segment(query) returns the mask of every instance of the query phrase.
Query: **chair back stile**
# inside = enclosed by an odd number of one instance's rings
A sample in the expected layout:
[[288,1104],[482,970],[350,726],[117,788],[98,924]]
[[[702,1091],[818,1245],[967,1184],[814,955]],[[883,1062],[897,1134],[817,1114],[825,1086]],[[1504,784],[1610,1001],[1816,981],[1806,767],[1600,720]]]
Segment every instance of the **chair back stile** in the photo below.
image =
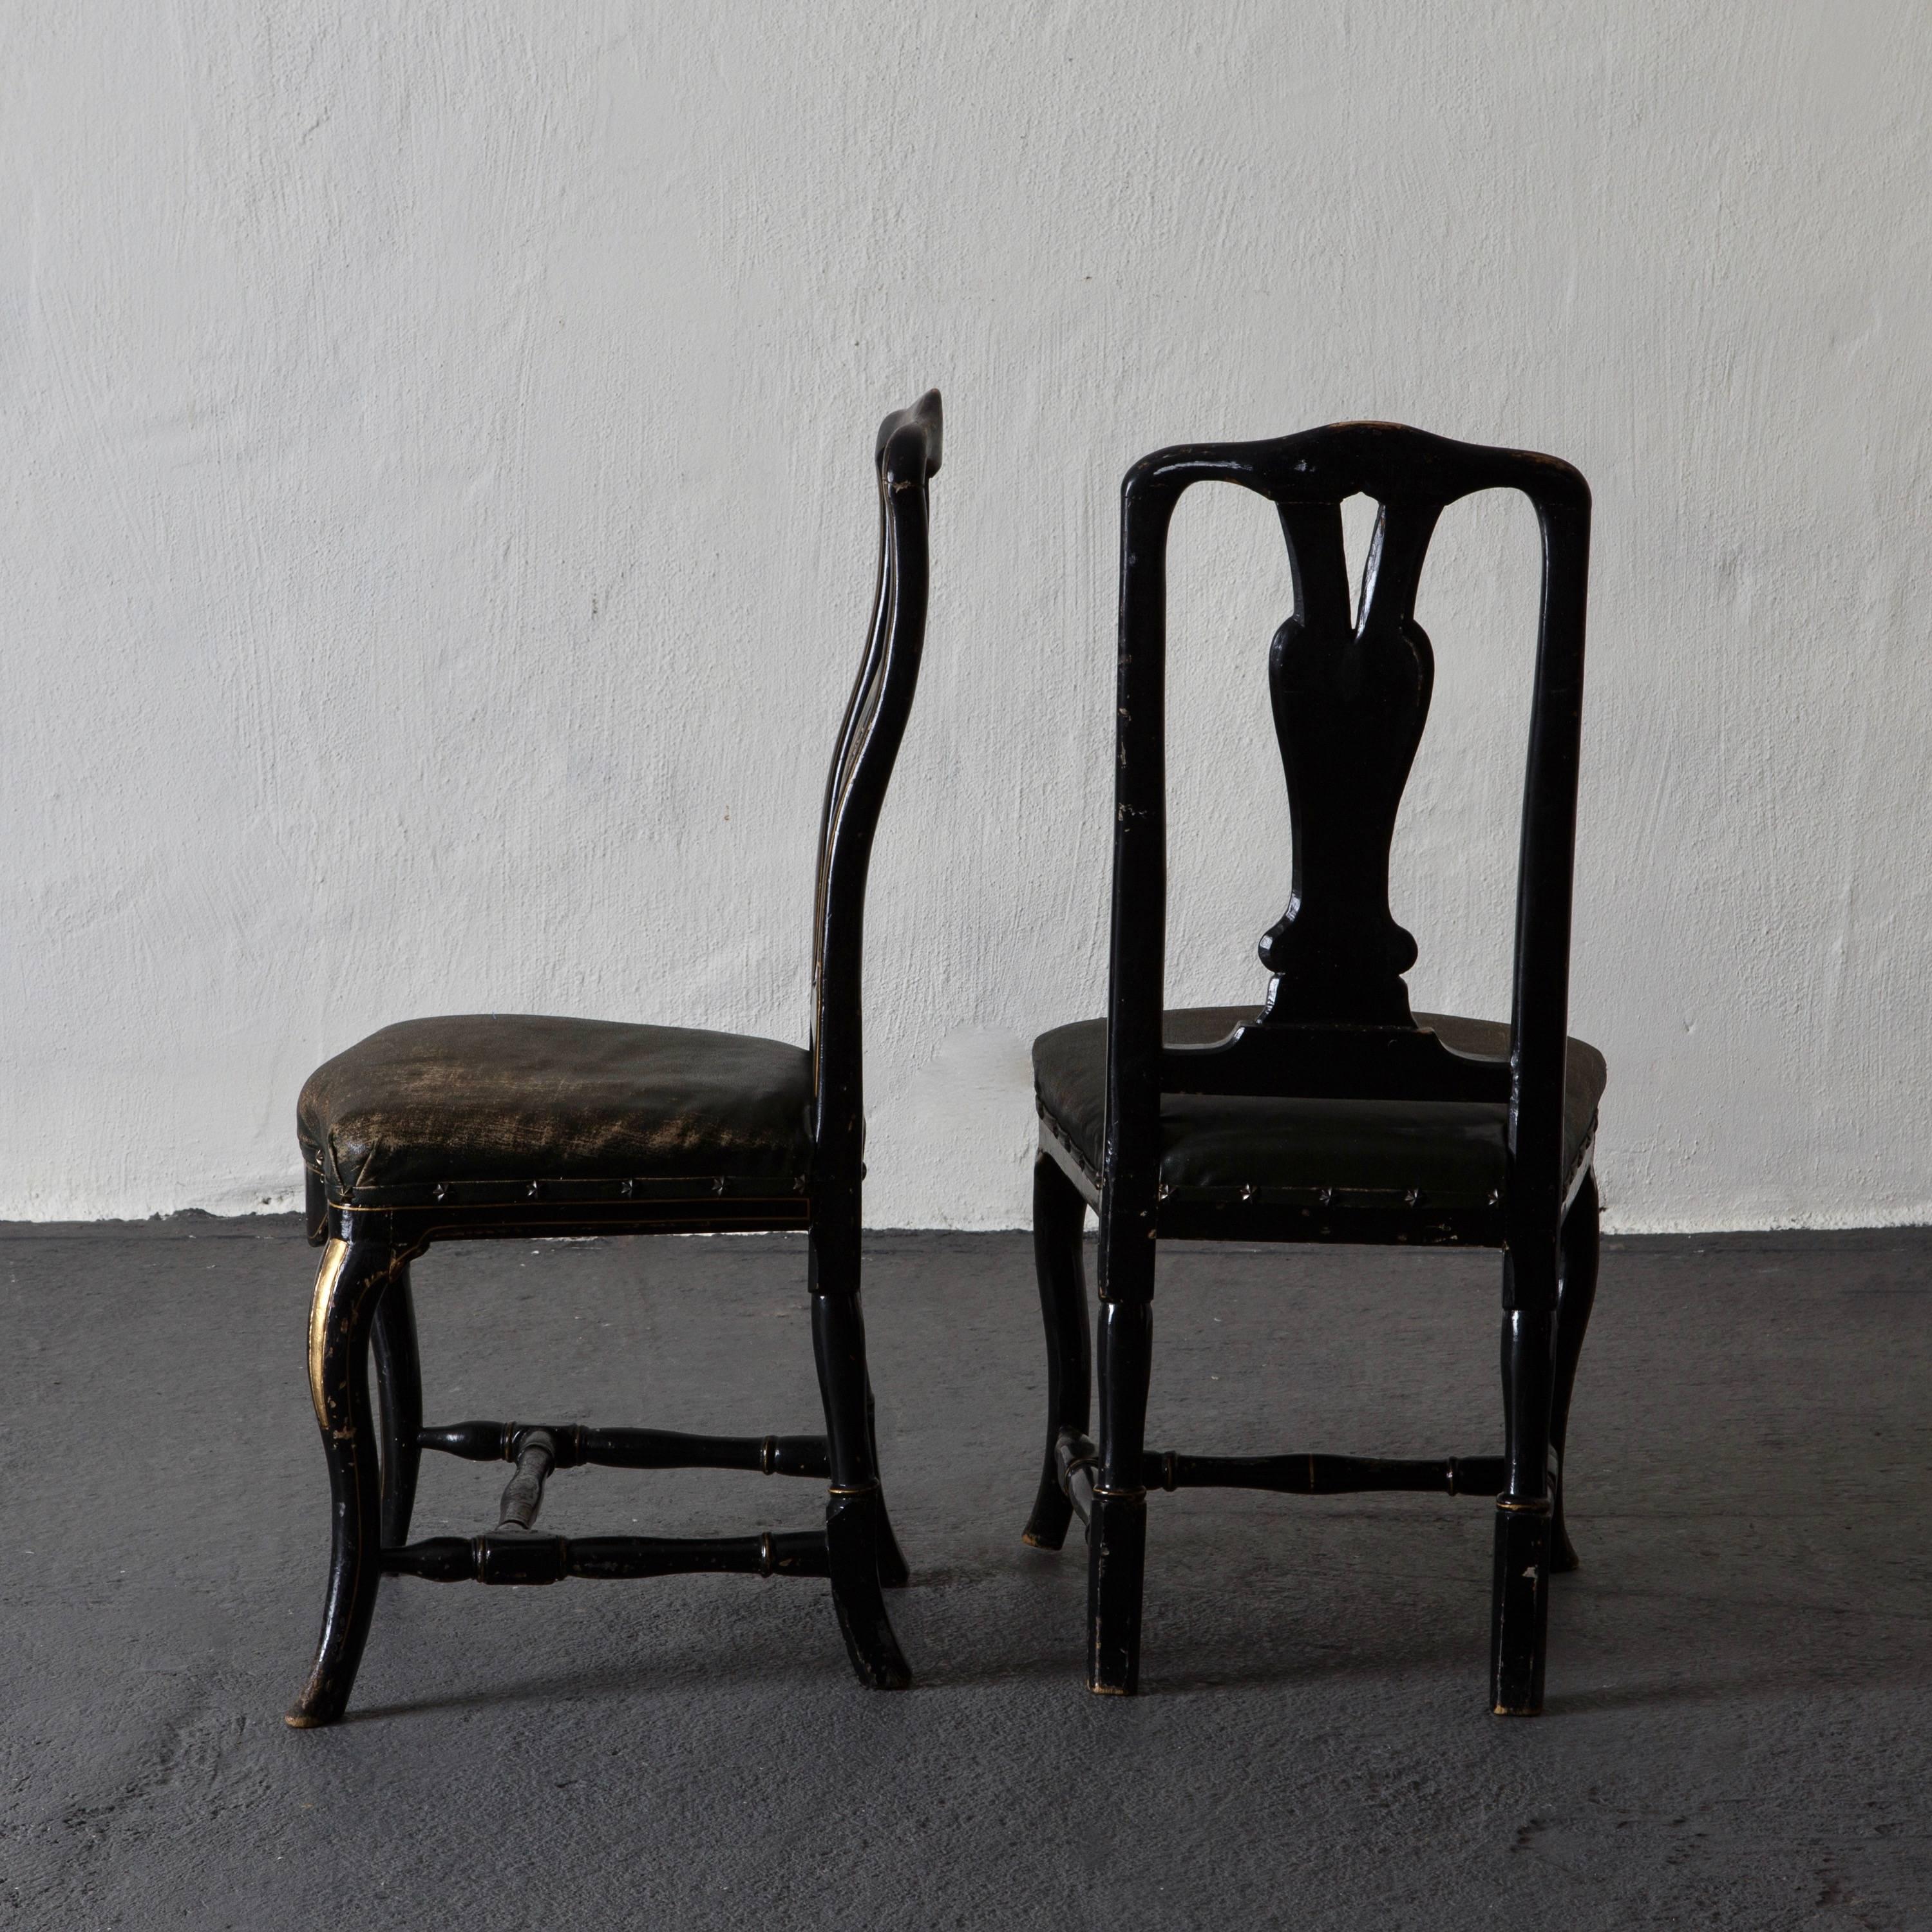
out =
[[940,395],[934,391],[881,424],[875,451],[880,497],[880,549],[875,603],[866,651],[846,708],[828,776],[821,816],[814,908],[812,1027],[814,1168],[812,1190],[823,1238],[856,1238],[864,1136],[861,970],[866,886],[872,842],[916,687],[925,632],[929,565],[928,484],[941,463],[942,420]]
[[1511,1020],[1513,1085],[1510,1124],[1512,1251],[1522,1252],[1529,1230],[1560,1219],[1570,1180],[1562,1162],[1575,832],[1581,732],[1591,504],[1587,484],[1573,470],[1574,488],[1533,496],[1544,550],[1539,639],[1520,856]]
[[[1115,818],[1102,1255],[1133,1278],[1102,1280],[1104,1298],[1150,1294],[1160,1183],[1163,1092],[1510,1102],[1508,1244],[1544,1240],[1558,1225],[1567,1180],[1563,1151],[1568,975],[1589,522],[1588,485],[1570,466],[1539,454],[1462,444],[1396,425],[1359,422],[1259,443],[1174,446],[1136,463],[1123,482]],[[1174,506],[1195,482],[1240,484],[1276,504],[1289,556],[1296,606],[1270,650],[1270,686],[1290,802],[1294,855],[1289,905],[1258,949],[1272,978],[1262,1013],[1215,1046],[1167,1046],[1162,1038],[1166,884],[1165,731],[1166,548]],[[1498,487],[1521,491],[1537,510],[1543,544],[1542,592],[1520,848],[1510,1050],[1507,1062],[1456,1052],[1413,1019],[1402,977],[1417,950],[1388,908],[1388,854],[1400,798],[1426,718],[1434,660],[1413,609],[1426,549],[1441,510],[1463,496]],[[1358,492],[1376,497],[1381,509],[1354,621],[1350,622],[1340,505]]]

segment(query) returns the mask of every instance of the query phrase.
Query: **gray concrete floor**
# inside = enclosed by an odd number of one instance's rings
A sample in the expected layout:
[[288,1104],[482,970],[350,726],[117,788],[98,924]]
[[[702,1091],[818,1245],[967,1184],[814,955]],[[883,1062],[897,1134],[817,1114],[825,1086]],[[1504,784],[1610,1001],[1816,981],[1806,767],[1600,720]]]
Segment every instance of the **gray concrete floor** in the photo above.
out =
[[[0,1918],[25,1927],[1932,1927],[1932,1450],[1924,1424],[1932,1242],[1916,1234],[1610,1243],[1573,1425],[1573,1512],[1584,1569],[1556,1584],[1547,1715],[1512,1723],[1486,1713],[1488,1510],[1479,1500],[1156,1497],[1142,1700],[1099,1700],[1082,1689],[1082,1561],[1020,1545],[1040,1448],[1042,1366],[1025,1238],[884,1235],[869,1244],[868,1298],[890,1496],[916,1578],[893,1609],[918,1686],[895,1698],[850,1680],[822,1584],[722,1578],[499,1591],[386,1583],[349,1723],[299,1735],[280,1721],[313,1643],[325,1561],[324,1483],[302,1366],[310,1255],[287,1222],[166,1223],[0,1231],[0,1464],[8,1474],[0,1617]],[[416,1269],[430,1418],[484,1415],[782,1431],[818,1426],[796,1242],[674,1240],[448,1248]],[[1190,1448],[1470,1453],[1496,1449],[1496,1264],[1491,1258],[1312,1250],[1164,1250],[1150,1439]],[[691,1533],[812,1524],[813,1488],[758,1477],[576,1471],[553,1481],[546,1527]],[[418,1534],[485,1526],[503,1471],[428,1458]]]

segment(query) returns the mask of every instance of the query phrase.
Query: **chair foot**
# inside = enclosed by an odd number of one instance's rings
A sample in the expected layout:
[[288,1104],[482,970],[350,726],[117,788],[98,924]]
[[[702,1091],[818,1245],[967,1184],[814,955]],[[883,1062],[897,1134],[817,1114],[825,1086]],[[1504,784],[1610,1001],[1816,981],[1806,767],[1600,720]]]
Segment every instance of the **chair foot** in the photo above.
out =
[[1540,1714],[1544,1702],[1552,1518],[1547,1502],[1512,1504],[1499,1501],[1496,1516],[1492,1597],[1492,1709],[1497,1716],[1527,1716]]
[[314,1728],[336,1722],[347,1706],[366,1640],[381,1576],[380,1490],[376,1434],[368,1389],[370,1331],[376,1308],[404,1262],[392,1249],[333,1240],[326,1245],[312,1303],[309,1348],[310,1390],[329,1473],[332,1526],[331,1559],[321,1634],[309,1679],[285,1718],[292,1729]]
[[1031,1546],[1053,1550],[1061,1549],[1075,1514],[1068,1480],[1062,1472],[1058,1438],[1054,1453],[1042,1479],[1022,1540]]
[[1022,1533],[1022,1541],[1030,1546],[1057,1551],[1062,1548],[1072,1516],[1071,1505],[1055,1480],[1050,1484],[1043,1478],[1029,1520]]
[[861,1682],[878,1690],[898,1690],[909,1687],[911,1676],[888,1619],[881,1592],[880,1554],[877,1531],[879,1514],[875,1492],[833,1496],[827,1508],[827,1533],[834,1605],[850,1662]]
[[1088,1687],[1096,1694],[1128,1696],[1137,1694],[1147,1516],[1145,1497],[1096,1493],[1088,1534],[1090,1631]]

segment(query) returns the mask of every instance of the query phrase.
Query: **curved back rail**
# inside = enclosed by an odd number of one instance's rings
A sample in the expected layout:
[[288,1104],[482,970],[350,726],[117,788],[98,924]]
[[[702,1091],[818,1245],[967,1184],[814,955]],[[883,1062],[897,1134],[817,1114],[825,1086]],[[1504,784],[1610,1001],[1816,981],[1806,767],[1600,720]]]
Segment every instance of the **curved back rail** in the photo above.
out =
[[941,398],[934,390],[882,422],[874,448],[880,501],[880,552],[874,608],[866,650],[845,710],[826,783],[821,818],[814,913],[813,1016],[814,1204],[836,1204],[848,1196],[850,1220],[855,1231],[863,1142],[862,962],[866,886],[872,839],[916,687],[926,623],[928,576],[928,483],[940,465],[942,433]]
[[[1150,1289],[1160,1154],[1160,1097],[1166,1091],[1509,1101],[1509,1241],[1554,1240],[1561,1216],[1568,962],[1590,514],[1588,485],[1570,465],[1544,455],[1459,443],[1400,425],[1354,422],[1262,442],[1173,446],[1136,463],[1124,481],[1106,1172],[1111,1215],[1128,1216],[1125,1244],[1102,1235],[1102,1254],[1144,1258]],[[1204,481],[1237,483],[1276,505],[1292,568],[1296,608],[1270,650],[1270,689],[1294,824],[1294,873],[1288,908],[1259,946],[1272,976],[1262,1016],[1214,1048],[1166,1048],[1162,1037],[1166,886],[1165,724],[1166,550],[1172,512],[1186,488]],[[1507,1063],[1455,1054],[1413,1019],[1402,976],[1417,953],[1388,908],[1388,852],[1397,808],[1426,715],[1434,664],[1413,607],[1428,544],[1442,509],[1462,496],[1494,488],[1520,490],[1536,508],[1543,541],[1542,591],[1519,860],[1510,1058]],[[1352,622],[1340,506],[1358,492],[1376,498],[1381,511]]]

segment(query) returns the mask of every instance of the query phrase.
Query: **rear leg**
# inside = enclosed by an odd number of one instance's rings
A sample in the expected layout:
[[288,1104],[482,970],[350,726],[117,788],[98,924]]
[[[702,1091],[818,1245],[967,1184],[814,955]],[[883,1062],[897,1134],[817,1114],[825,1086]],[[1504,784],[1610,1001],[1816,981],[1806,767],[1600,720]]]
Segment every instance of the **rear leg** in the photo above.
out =
[[867,1411],[868,1384],[863,1321],[858,1292],[857,1231],[853,1227],[842,1241],[814,1228],[811,1252],[812,1338],[825,1415],[831,1477],[826,1527],[833,1602],[851,1664],[862,1682],[877,1689],[904,1688],[911,1676],[886,1615],[881,1588],[883,1565],[880,1526],[884,1515]]
[[1505,1413],[1506,1488],[1497,1498],[1492,1601],[1491,1708],[1498,1715],[1534,1715],[1542,1710],[1546,1655],[1548,1594],[1552,1512],[1550,1427],[1558,1241],[1552,1229],[1546,1246],[1532,1239],[1504,1256],[1504,1291],[1501,1362]]
[[1088,1688],[1097,1694],[1132,1696],[1138,1690],[1146,1534],[1147,1498],[1140,1478],[1144,1464],[1144,1420],[1150,1373],[1151,1307],[1148,1301],[1110,1300],[1102,1303],[1099,1377],[1101,1414],[1100,1464],[1088,1534],[1089,1624]]

